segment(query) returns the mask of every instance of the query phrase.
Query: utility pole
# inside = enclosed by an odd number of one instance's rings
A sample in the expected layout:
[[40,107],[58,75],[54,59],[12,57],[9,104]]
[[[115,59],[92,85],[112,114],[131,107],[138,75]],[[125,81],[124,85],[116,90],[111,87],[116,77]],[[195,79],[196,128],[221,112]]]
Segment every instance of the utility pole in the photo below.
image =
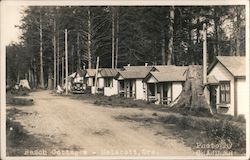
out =
[[94,94],[96,94],[97,90],[97,78],[99,66],[99,55],[97,58],[96,68],[95,77],[95,84],[94,82],[95,89]]
[[[207,80],[207,28],[206,23],[203,23],[203,77],[204,93],[205,99],[206,99],[208,104],[210,104],[210,103],[208,99],[209,98],[208,95]],[[210,109],[211,111],[211,108]]]
[[68,95],[68,45],[67,42],[68,44],[67,40],[68,42],[67,37],[67,33],[68,35],[67,29],[65,29],[65,66],[66,70],[65,68],[66,72],[66,95]]
[[207,82],[207,34],[206,25],[204,22],[203,27],[203,84],[206,84]]

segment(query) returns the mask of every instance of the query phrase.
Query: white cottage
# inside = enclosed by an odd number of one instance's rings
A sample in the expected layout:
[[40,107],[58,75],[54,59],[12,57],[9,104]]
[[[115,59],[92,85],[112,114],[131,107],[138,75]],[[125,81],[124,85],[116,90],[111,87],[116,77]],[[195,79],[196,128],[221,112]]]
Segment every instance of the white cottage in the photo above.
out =
[[86,80],[84,78],[86,74],[86,70],[84,70],[78,69],[78,70],[70,75],[69,76],[71,79],[72,77],[72,82],[75,83],[82,82],[82,83]]
[[146,100],[147,98],[147,88],[146,83],[143,83],[143,80],[150,71],[152,68],[152,66],[125,66],[123,71],[119,71],[117,75],[116,74],[116,78],[118,81],[118,89],[119,95],[129,98],[132,98]]
[[160,66],[155,66],[152,70],[146,77],[143,81],[147,84],[147,100],[151,102],[153,102],[157,104],[169,104],[175,100],[180,94],[182,91],[184,83],[185,83],[186,77],[185,73],[188,67],[184,66],[174,66],[170,65],[166,66],[167,65],[164,65]]
[[246,63],[245,65],[246,58],[237,56],[217,56],[214,62],[209,66],[208,71],[208,84],[210,104],[215,112],[233,115],[238,115],[242,114],[244,115],[249,113],[249,105],[248,101],[249,97],[248,94],[248,90],[246,80]]
[[87,87],[89,87],[94,86],[95,76],[95,71],[97,70],[93,69],[86,69],[86,75],[85,75]]
[[115,95],[118,94],[118,83],[115,77],[117,75],[118,71],[118,69],[106,68],[100,68],[98,69],[96,85],[97,88],[96,89],[94,85],[95,79],[95,74],[96,70],[94,70],[94,74],[93,81],[91,88],[91,93],[94,94],[94,93],[103,94],[107,96]]

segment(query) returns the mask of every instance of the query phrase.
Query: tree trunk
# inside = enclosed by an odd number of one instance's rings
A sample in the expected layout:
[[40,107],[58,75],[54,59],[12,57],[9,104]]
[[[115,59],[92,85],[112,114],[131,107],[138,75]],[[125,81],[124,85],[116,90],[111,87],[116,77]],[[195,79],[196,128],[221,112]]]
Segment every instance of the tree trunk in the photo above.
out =
[[218,35],[219,31],[219,27],[218,22],[219,24],[219,18],[217,14],[218,10],[217,7],[214,7],[214,16],[213,14],[214,18],[213,16],[214,21],[214,25],[215,37],[215,56],[220,56],[221,55],[219,49],[219,36]]
[[60,37],[59,28],[57,31],[57,40],[58,38],[57,43],[57,85],[60,85],[60,40],[59,35]]
[[92,67],[92,62],[91,47],[91,16],[90,9],[89,7],[87,11],[88,13],[88,44],[87,42],[88,46],[87,49],[88,47],[88,68],[91,69]]
[[74,45],[72,45],[71,48],[71,58],[72,56],[71,61],[71,70],[73,74],[74,71],[74,57],[73,59],[74,55]]
[[78,61],[77,65],[77,69],[80,69],[81,68],[81,64],[80,53],[79,38],[79,32],[77,32],[77,61],[78,59],[77,63]]
[[54,59],[54,74],[53,87],[55,91],[56,89],[56,81],[57,79],[56,74],[56,68],[57,70],[56,65],[56,57],[57,59],[56,54],[57,54],[56,51],[56,20],[54,20],[54,25],[53,40],[53,45]]
[[[192,46],[194,42],[192,40],[192,27],[190,27],[189,30],[188,34],[189,42],[188,52],[190,57],[189,58],[189,63],[190,65],[190,61],[193,66],[195,62],[194,61],[194,54],[193,50],[191,46]],[[190,20],[189,23],[191,22]]]
[[114,67],[115,62],[114,64],[115,57],[114,59],[115,49],[115,9],[116,8],[112,7],[112,50],[111,61],[111,65],[113,69]]
[[40,12],[40,21],[39,23],[40,27],[39,25],[40,39],[40,87],[43,88],[44,88],[44,79],[43,64],[43,39],[42,24],[42,20],[41,9]]
[[165,65],[166,63],[166,46],[165,42],[166,44],[165,39],[165,34],[163,29],[161,32],[161,40],[162,38],[161,47],[161,51],[162,55],[161,53],[162,57],[162,65]]
[[174,22],[174,6],[171,6],[170,9],[170,17],[169,32],[169,38],[170,36],[169,40],[168,49],[169,50],[168,54],[167,65],[171,65],[172,64],[173,50],[173,36],[174,28],[173,30]]
[[116,47],[115,52],[116,50],[115,55],[115,68],[117,68],[118,64],[118,58],[119,44],[119,14],[118,16],[119,13],[117,8],[116,15],[116,44],[115,45]]
[[172,103],[171,102],[170,106],[176,108],[181,108],[187,110],[196,110],[208,113],[211,113],[210,110],[209,104],[208,104],[204,94],[204,88],[203,79],[202,66],[196,65],[191,65],[185,73],[186,75],[186,81],[183,88],[182,92],[178,98]]
[[51,90],[53,89],[53,85],[52,78],[51,68],[49,68],[48,73],[48,89]]
[[239,13],[240,11],[237,6],[236,9],[236,56],[240,56],[240,25],[241,27],[240,22],[241,24],[240,17],[240,13]]
[[62,73],[61,71],[62,76],[61,74],[62,77],[61,84],[63,88],[64,82],[64,57],[62,57]]
[[34,64],[34,88],[37,88],[38,83],[38,79],[37,75],[38,75],[37,71],[37,67],[35,63]]

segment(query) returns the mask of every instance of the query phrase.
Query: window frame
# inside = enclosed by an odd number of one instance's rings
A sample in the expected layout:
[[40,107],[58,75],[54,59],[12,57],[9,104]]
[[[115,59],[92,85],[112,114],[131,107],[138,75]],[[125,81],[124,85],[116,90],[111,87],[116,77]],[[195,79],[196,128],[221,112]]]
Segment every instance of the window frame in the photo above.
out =
[[[113,78],[109,77],[107,78],[105,78],[105,87],[113,87]],[[109,85],[108,86],[108,84],[109,84]]]
[[[219,86],[220,96],[219,94],[220,98],[220,103],[225,104],[230,104],[231,102],[231,88],[230,81],[221,81],[219,82]],[[229,89],[227,91],[226,87],[228,84]],[[222,99],[222,95],[224,95],[224,100]],[[222,91],[223,86],[224,88]],[[226,96],[228,95],[229,97]]]

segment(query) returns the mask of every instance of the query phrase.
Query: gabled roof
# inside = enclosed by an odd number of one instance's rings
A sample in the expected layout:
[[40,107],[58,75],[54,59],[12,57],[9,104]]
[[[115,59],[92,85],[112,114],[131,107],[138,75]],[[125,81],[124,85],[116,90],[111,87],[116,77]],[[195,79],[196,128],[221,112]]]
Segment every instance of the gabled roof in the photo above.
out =
[[80,77],[84,77],[86,75],[87,71],[86,70],[78,69],[76,73],[78,73]]
[[218,84],[219,82],[214,75],[211,75],[207,76],[207,84]]
[[150,70],[154,67],[152,66],[124,66],[123,69],[124,67],[125,71],[141,71],[143,72],[148,71],[146,72],[152,71]]
[[86,75],[87,71],[85,70],[78,69],[78,70],[70,75],[68,76],[74,78],[78,75],[76,74],[79,74],[80,77],[84,77]]
[[124,80],[125,79],[144,79],[151,70],[152,70],[153,66],[123,66],[124,70],[123,71],[119,71],[117,75],[115,76],[116,80],[119,76],[122,76]]
[[160,69],[162,71],[151,71],[146,77],[143,81],[143,82],[147,82],[152,75],[158,82],[170,82],[181,81],[185,81],[186,79],[186,74],[185,74],[188,68],[187,66],[164,66],[166,67],[161,66]]
[[184,71],[188,69],[188,66],[182,66],[168,65],[157,65],[153,67],[153,71],[157,71],[162,72],[172,70],[173,71],[177,70],[179,71],[177,72],[182,71],[184,70]]
[[117,75],[116,74],[116,79],[120,76],[121,76],[125,79],[142,79],[146,77],[149,72],[150,71],[119,71]]
[[90,77],[94,77],[95,75],[95,71],[97,70],[93,69],[86,69],[87,73],[89,76]]
[[246,69],[245,56],[216,56],[216,58],[214,62],[210,65],[208,69],[208,73],[210,73],[214,66],[219,62],[234,76],[237,77],[245,77],[246,75]]
[[118,69],[106,68],[102,68],[100,71],[100,75],[103,77],[115,77],[117,75],[118,71]]

